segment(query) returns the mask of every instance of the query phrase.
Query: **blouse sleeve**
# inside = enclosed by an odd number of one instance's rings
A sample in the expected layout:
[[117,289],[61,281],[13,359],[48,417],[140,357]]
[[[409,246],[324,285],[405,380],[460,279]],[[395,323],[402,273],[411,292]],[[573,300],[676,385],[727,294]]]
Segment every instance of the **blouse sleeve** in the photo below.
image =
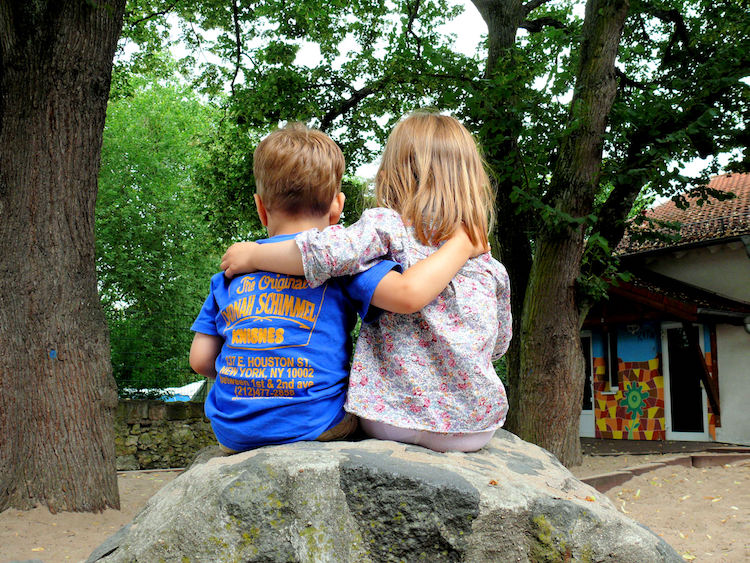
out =
[[512,337],[512,322],[510,298],[510,284],[508,275],[504,266],[498,264],[499,268],[497,284],[498,330],[498,334],[493,353],[493,359],[497,359],[504,355],[508,348]]
[[392,210],[380,208],[365,210],[359,221],[347,228],[337,225],[319,231],[315,229],[301,233],[294,239],[301,252],[305,276],[311,287],[316,287],[332,277],[357,274],[370,268],[383,257],[391,257],[404,249],[406,231],[399,215]]

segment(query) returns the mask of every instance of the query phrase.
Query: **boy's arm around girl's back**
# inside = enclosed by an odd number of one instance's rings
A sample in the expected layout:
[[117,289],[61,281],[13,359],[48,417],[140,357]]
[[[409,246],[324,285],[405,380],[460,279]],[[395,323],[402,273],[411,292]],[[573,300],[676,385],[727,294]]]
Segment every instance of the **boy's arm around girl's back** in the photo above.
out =
[[408,314],[415,313],[437,298],[463,266],[468,259],[487,252],[484,247],[473,244],[464,229],[458,228],[450,239],[444,242],[439,249],[424,259],[412,265],[402,274],[393,271],[388,273],[380,282],[376,288],[371,301],[374,306],[393,313]]

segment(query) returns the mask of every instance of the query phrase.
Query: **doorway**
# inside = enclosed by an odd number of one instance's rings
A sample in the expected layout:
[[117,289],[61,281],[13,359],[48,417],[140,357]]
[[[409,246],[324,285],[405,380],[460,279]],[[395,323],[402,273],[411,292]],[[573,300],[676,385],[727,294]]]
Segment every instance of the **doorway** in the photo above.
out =
[[[681,324],[665,323],[662,327],[662,348],[663,364],[666,434],[666,439],[671,440],[701,441],[709,440],[708,427],[707,397],[698,373],[701,368],[695,360],[695,352],[690,347],[688,336]],[[694,326],[690,328],[697,333],[698,341],[703,342],[702,327]]]
[[587,331],[581,334],[581,343],[584,359],[585,375],[582,408],[579,425],[579,437],[595,437],[595,422],[593,398],[592,367],[592,340],[591,333]]

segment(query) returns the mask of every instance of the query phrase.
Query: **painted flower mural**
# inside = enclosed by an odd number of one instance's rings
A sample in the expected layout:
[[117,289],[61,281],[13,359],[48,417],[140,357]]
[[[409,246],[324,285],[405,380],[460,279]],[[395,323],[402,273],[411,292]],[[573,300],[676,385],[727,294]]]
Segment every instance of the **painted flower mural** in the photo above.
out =
[[646,406],[645,400],[649,397],[649,394],[643,390],[640,383],[635,381],[631,381],[626,388],[624,392],[624,397],[620,402],[620,406],[625,407],[627,412],[635,420],[636,416],[643,416],[643,410]]
[[645,400],[649,397],[648,393],[642,389],[640,382],[635,381],[631,381],[625,389],[623,393],[623,399],[619,402],[620,406],[625,408],[627,413],[631,415],[632,425],[624,427],[628,433],[628,438],[633,439],[634,432],[641,424],[636,420],[643,415],[643,411],[646,406]]

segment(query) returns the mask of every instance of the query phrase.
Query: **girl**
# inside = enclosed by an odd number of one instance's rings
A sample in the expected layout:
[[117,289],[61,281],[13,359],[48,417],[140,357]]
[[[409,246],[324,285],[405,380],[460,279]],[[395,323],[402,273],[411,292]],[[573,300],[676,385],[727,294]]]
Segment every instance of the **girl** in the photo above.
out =
[[[504,354],[512,337],[508,277],[504,267],[487,253],[469,260],[437,298],[415,314],[403,315],[384,312],[376,323],[362,325],[353,360],[345,410],[360,417],[361,427],[371,437],[416,444],[438,451],[476,451],[487,443],[506,418],[507,402],[504,387],[493,369],[492,360]],[[294,241],[260,246],[242,242],[230,248],[221,261],[227,277],[257,269],[305,276],[313,288],[333,276],[355,274],[386,255],[407,268],[429,255],[463,223],[473,244],[486,247],[493,200],[489,181],[473,137],[456,119],[438,114],[414,113],[399,123],[388,139],[376,179],[376,200],[381,207],[365,211],[359,221],[348,228],[337,226],[300,233]]]

